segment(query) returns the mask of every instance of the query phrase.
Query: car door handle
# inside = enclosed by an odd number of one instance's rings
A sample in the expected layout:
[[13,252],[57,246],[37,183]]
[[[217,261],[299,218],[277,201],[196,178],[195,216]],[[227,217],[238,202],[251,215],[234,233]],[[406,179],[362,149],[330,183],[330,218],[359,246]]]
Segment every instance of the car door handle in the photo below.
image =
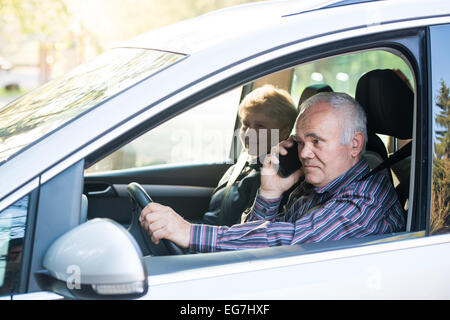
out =
[[113,186],[103,183],[90,183],[85,185],[85,195],[86,193],[88,197],[115,197],[118,195],[113,187]]
[[111,185],[110,187],[109,185],[105,190],[97,191],[92,191],[88,192],[88,195],[91,196],[100,196],[107,195],[112,189]]

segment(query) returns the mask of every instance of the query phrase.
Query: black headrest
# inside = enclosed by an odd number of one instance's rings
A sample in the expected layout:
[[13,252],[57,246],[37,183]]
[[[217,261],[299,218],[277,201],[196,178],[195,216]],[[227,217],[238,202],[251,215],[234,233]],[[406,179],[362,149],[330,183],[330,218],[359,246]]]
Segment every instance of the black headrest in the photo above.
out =
[[355,98],[365,110],[367,115],[367,131],[393,136],[402,139],[408,139],[412,138],[414,99],[414,94],[408,85],[391,69],[373,70],[363,75],[358,82],[356,90]]
[[298,106],[299,106],[306,100],[310,97],[320,92],[333,92],[332,88],[328,85],[324,84],[316,84],[308,86],[304,89],[299,100]]

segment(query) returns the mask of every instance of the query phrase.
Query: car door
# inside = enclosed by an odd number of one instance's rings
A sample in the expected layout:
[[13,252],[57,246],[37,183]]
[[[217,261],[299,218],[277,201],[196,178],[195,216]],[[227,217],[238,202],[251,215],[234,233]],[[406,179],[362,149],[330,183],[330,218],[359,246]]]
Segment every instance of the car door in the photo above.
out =
[[146,189],[154,201],[170,206],[189,220],[198,220],[202,218],[203,213],[207,211],[211,194],[222,176],[236,159],[234,148],[241,148],[237,134],[240,126],[236,111],[244,91],[241,86],[202,103],[194,108],[174,117],[117,150],[105,158],[86,169],[84,192],[88,199],[88,219],[99,217],[111,218],[125,225],[130,224],[131,212],[131,204],[127,196],[126,187],[130,182],[138,182]]
[[[403,115],[413,121],[413,147],[409,166],[408,221],[405,233],[389,235],[382,239],[367,239],[367,243],[347,242],[323,243],[316,246],[305,244],[289,250],[289,254],[275,248],[256,250],[247,253],[258,258],[240,258],[232,253],[215,253],[215,263],[206,263],[207,257],[196,255],[186,258],[183,267],[172,264],[170,272],[156,268],[176,261],[170,257],[147,257],[146,262],[150,272],[149,281],[152,292],[146,296],[150,299],[181,299],[188,290],[191,298],[198,299],[206,298],[221,299],[233,297],[239,299],[257,297],[263,299],[329,299],[417,298],[440,299],[450,297],[450,278],[448,274],[450,263],[447,253],[450,247],[449,211],[448,207],[450,196],[448,188],[449,175],[448,166],[448,102],[450,98],[448,85],[450,70],[445,54],[448,50],[449,25],[440,25],[394,32],[386,32],[367,37],[335,42],[316,51],[321,58],[317,63],[327,61],[325,57],[333,57],[333,47],[350,53],[369,48],[398,49],[412,72],[414,95],[414,105],[411,111],[414,115]],[[403,143],[400,138],[394,142],[389,151],[391,155],[401,148]],[[239,289],[228,285],[233,281],[239,282]],[[195,268],[202,265],[201,272]]]
[[[413,151],[410,159],[407,215],[408,225],[405,234],[388,236],[381,240],[367,239],[362,244],[356,241],[343,243],[324,244],[319,247],[304,245],[292,249],[292,259],[283,260],[285,252],[281,249],[270,249],[270,261],[263,261],[259,264],[249,265],[253,252],[244,258],[237,253],[216,254],[213,264],[200,254],[182,258],[179,265],[173,257],[147,257],[146,263],[150,271],[149,280],[152,289],[147,298],[171,298],[180,299],[190,292],[190,297],[202,298],[213,284],[224,289],[208,297],[223,298],[227,296],[251,297],[258,296],[270,297],[275,293],[282,297],[321,297],[329,288],[338,289],[348,285],[356,291],[345,293],[344,297],[376,297],[407,294],[402,288],[394,288],[392,280],[396,278],[407,281],[408,277],[417,277],[425,271],[431,273],[429,277],[420,279],[411,296],[420,296],[420,287],[429,279],[434,270],[445,277],[442,271],[449,265],[447,260],[435,268],[430,261],[434,255],[448,247],[448,238],[430,239],[426,237],[429,214],[427,197],[422,196],[430,192],[431,173],[428,158],[431,146],[428,141],[427,130],[431,119],[426,116],[430,109],[428,86],[428,65],[427,44],[429,40],[427,27],[392,31],[386,26],[384,32],[368,36],[346,38],[292,53],[288,56],[281,54],[266,64],[258,64],[254,69],[250,68],[236,76],[242,83],[256,82],[263,76],[269,76],[274,70],[268,66],[278,65],[276,72],[334,58],[345,57],[361,52],[381,50],[400,57],[411,72],[412,85],[414,89],[414,105],[408,118],[414,121]],[[308,277],[300,277],[290,283],[289,290],[285,290],[285,282],[276,280],[259,285],[257,279],[286,279],[286,273],[308,274]],[[398,270],[406,268],[418,255],[426,256],[427,262],[410,269],[410,273],[406,275]],[[164,274],[171,265],[170,272],[180,272],[191,269],[179,277],[179,282]],[[243,290],[238,290],[228,285],[234,278],[238,278]],[[320,251],[334,251],[330,254],[315,255]],[[245,274],[237,270],[244,264]],[[314,285],[314,290],[304,290],[309,285]],[[381,281],[380,275],[385,275],[387,281]],[[202,266],[202,275],[195,270]],[[325,270],[329,270],[326,277],[322,278]],[[400,148],[394,146],[390,153]],[[297,73],[291,72],[293,78]],[[195,294],[191,293],[195,286]],[[342,277],[338,278],[341,270]]]

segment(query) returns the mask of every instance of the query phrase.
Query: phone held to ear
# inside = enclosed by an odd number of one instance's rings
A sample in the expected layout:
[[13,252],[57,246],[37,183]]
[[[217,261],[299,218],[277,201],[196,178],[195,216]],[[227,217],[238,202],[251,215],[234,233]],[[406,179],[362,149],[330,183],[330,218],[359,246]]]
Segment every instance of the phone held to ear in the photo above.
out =
[[298,151],[297,144],[295,141],[292,147],[285,149],[289,152],[285,155],[279,155],[279,170],[278,172],[281,177],[285,178],[289,176],[294,172],[299,169],[302,165],[300,161],[298,155]]

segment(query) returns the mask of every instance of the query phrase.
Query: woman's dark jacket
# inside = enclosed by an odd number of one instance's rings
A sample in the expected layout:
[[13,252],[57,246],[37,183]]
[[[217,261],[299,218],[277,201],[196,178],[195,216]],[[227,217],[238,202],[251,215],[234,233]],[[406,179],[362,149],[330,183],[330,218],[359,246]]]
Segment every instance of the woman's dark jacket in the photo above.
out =
[[[248,161],[232,185],[226,186],[236,165],[231,166],[226,172],[218,184],[212,195],[209,205],[208,211],[204,214],[202,219],[199,223],[214,225],[231,226],[231,225],[241,223],[241,217],[244,212],[252,208],[257,192],[260,186],[260,173],[261,165],[257,164],[249,164]],[[283,194],[283,198],[280,207],[280,211],[283,208],[291,191],[295,186]]]

